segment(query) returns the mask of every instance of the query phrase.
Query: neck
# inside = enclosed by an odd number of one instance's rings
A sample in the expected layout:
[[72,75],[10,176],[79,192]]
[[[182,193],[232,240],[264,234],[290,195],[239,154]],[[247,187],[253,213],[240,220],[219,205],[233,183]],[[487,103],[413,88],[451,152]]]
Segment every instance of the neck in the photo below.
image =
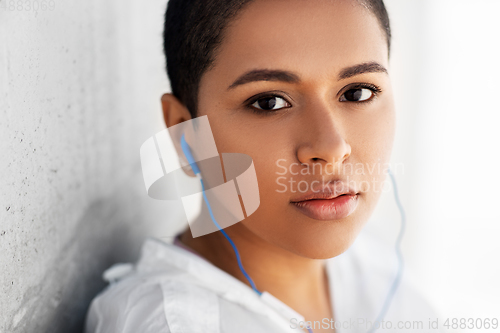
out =
[[[324,261],[306,258],[299,256],[270,243],[255,235],[242,224],[238,223],[224,230],[230,236],[236,245],[240,254],[243,266],[259,290],[268,292],[307,318],[322,317],[331,317],[331,308],[329,298],[328,283],[324,265]],[[251,286],[238,267],[236,257],[232,248],[221,232],[217,232],[193,239],[188,229],[181,237],[182,242],[196,251],[217,267]]]

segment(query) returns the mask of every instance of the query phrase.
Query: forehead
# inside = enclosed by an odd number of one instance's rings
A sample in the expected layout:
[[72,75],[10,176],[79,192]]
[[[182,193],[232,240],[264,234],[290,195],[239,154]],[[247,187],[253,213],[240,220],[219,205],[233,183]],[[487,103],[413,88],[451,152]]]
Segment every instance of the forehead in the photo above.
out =
[[228,26],[221,45],[217,52],[213,68],[205,75],[212,79],[216,76],[229,80],[246,71],[258,68],[289,70],[298,73],[303,79],[335,76],[341,68],[364,62],[376,61],[386,67],[388,56],[386,39],[377,19],[371,12],[354,0],[256,0],[247,5]]

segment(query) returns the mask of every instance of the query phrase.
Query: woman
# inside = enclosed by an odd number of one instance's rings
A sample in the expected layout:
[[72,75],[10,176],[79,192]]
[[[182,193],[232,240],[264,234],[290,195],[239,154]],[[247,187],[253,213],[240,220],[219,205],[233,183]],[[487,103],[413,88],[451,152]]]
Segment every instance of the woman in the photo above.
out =
[[[252,215],[226,229],[194,238],[188,229],[172,245],[150,240],[144,247],[142,256],[133,273],[125,275],[93,301],[87,321],[87,332],[299,332],[368,332],[378,318],[395,273],[393,269],[384,269],[383,259],[375,256],[368,260],[359,252],[347,252],[368,220],[378,201],[385,178],[394,136],[395,112],[388,69],[391,34],[386,10],[381,0],[252,0],[201,1],[169,0],[164,34],[168,73],[173,94],[164,94],[162,101],[166,126],[170,127],[196,117],[208,116],[218,152],[236,152],[249,155],[254,161],[260,196],[260,206]],[[421,298],[405,285],[401,285],[383,319],[392,327],[379,327],[378,331],[394,331],[400,320],[423,321],[421,327],[398,327],[407,331],[432,331],[428,321],[437,319]],[[274,295],[274,306],[264,301],[252,289]],[[235,253],[226,235],[235,243],[244,267],[240,270]],[[377,245],[363,239],[363,246],[374,255]]]

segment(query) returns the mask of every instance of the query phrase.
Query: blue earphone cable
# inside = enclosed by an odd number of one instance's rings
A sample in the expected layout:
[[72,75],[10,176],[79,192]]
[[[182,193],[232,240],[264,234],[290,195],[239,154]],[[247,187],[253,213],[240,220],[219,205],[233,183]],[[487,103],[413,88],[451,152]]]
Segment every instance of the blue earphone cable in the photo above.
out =
[[181,137],[181,147],[192,169],[195,174],[199,179],[201,183],[203,197],[206,204],[212,220],[215,225],[228,241],[233,249],[236,256],[237,262],[240,270],[243,274],[251,286],[254,291],[259,295],[263,294],[257,289],[255,284],[249,275],[244,268],[241,259],[239,252],[235,244],[229,236],[220,226],[217,222],[213,214],[210,204],[206,195],[203,181],[201,177],[201,173],[191,153],[190,148],[185,140],[184,133]]
[[[395,200],[401,215],[401,227],[396,242],[395,249],[398,261],[398,270],[396,276],[389,292],[386,298],[381,311],[379,315],[376,320],[376,322],[380,323],[385,315],[388,309],[398,287],[403,273],[404,263],[401,248],[401,244],[403,236],[405,231],[406,225],[406,215],[400,200],[395,178],[389,167],[388,169],[388,173],[391,179],[393,185]],[[376,331],[376,324],[367,333],[371,333]]]
[[200,181],[202,186],[203,196],[206,203],[212,220],[215,225],[228,241],[232,247],[236,256],[239,268],[247,280],[250,284],[253,290],[259,295],[263,294],[257,289],[255,284],[249,275],[244,268],[242,264],[240,255],[238,250],[236,246],[232,240],[216,221],[213,215],[213,213],[207,197],[206,196],[204,188],[203,181],[200,176]]

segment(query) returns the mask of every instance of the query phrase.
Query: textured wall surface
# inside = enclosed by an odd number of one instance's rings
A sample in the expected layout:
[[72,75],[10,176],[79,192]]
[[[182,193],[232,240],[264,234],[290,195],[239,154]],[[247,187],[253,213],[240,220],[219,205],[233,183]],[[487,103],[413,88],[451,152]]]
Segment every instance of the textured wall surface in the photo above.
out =
[[0,332],[80,332],[89,300],[105,285],[100,276],[103,270],[113,263],[137,259],[142,241],[146,236],[169,237],[185,218],[174,204],[152,200],[146,196],[140,167],[139,148],[144,141],[163,127],[159,99],[162,93],[168,89],[161,46],[162,19],[166,1],[93,0],[83,1],[12,1],[0,0],[0,326]]

